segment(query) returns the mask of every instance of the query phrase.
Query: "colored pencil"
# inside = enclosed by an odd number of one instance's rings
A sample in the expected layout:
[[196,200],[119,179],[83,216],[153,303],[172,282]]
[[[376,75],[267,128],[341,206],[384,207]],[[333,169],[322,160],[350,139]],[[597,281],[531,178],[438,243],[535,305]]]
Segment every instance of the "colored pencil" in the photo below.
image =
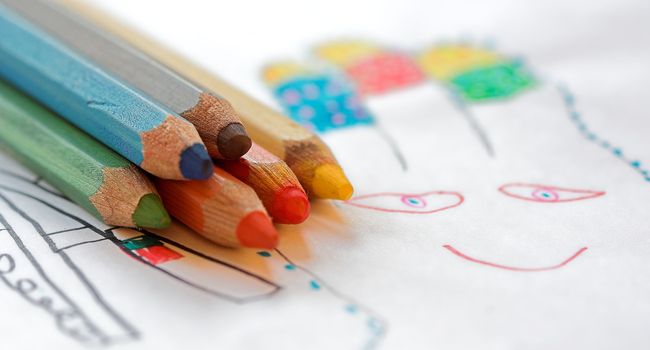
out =
[[170,224],[170,219],[156,190],[146,177],[138,168],[102,144],[65,121],[6,83],[0,81],[0,144],[22,163],[58,189],[66,196],[89,212],[109,225],[133,227],[164,228]]
[[231,160],[219,161],[217,164],[246,184],[253,188],[275,222],[286,224],[297,224],[302,222],[309,216],[310,205],[307,196],[295,175],[286,163],[254,143],[249,152],[238,160]]
[[72,0],[58,0],[62,4],[106,30],[120,37],[147,54],[199,84],[219,93],[233,105],[254,141],[286,162],[295,174],[309,195],[315,198],[348,199],[352,196],[353,188],[331,151],[318,136],[271,109],[204,69],[137,32],[119,23],[113,18],[78,1]]
[[161,177],[177,179],[205,179],[212,174],[212,162],[194,127],[184,119],[159,105],[148,97],[117,80],[49,36],[4,6],[0,5],[0,32],[2,36],[0,43],[0,75],[19,88],[145,170]]
[[215,243],[229,247],[246,247],[268,249],[274,249],[278,242],[278,233],[275,229],[262,204],[252,189],[222,169],[214,167],[214,173],[211,178],[201,181],[185,181],[154,179],[156,185],[165,204],[171,215],[186,225]]
[[79,16],[61,7],[45,1],[2,0],[1,2],[54,37],[110,73],[160,102],[195,125],[210,154],[214,158],[237,159],[247,152],[251,145],[251,141],[232,106],[224,98],[204,90],[117,37],[97,28]]

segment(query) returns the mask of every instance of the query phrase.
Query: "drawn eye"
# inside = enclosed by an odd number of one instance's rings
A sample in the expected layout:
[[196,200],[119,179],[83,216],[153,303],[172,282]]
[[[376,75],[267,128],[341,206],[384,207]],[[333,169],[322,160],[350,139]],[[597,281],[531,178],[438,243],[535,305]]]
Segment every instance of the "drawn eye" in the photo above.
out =
[[464,201],[464,197],[460,194],[456,192],[438,191],[432,191],[430,192],[415,194],[391,193],[380,193],[361,196],[353,198],[345,202],[346,204],[362,208],[386,212],[416,214],[428,214],[452,208],[458,206]]
[[551,203],[568,202],[594,198],[604,195],[605,191],[598,191],[579,189],[573,189],[537,184],[513,183],[502,185],[498,190],[507,196],[519,199],[536,202],[547,203]]

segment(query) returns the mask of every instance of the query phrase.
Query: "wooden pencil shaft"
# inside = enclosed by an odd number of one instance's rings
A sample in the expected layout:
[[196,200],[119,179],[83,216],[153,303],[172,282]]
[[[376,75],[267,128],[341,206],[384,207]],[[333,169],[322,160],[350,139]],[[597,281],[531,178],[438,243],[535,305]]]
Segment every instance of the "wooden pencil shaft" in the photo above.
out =
[[[16,158],[93,215],[112,225],[129,226],[137,226],[133,217],[143,196],[156,195],[153,186],[132,164],[97,141],[52,113],[33,100],[6,84],[0,81],[0,143]],[[159,213],[166,216],[165,212]]]
[[95,62],[121,79],[135,86],[155,99],[162,102],[169,108],[179,114],[191,108],[198,103],[202,90],[179,75],[121,40],[105,32],[101,32],[93,25],[66,10],[48,2],[37,0],[0,0],[4,4],[78,52]]
[[295,175],[283,161],[267,151],[257,144],[253,144],[250,151],[240,159],[235,161],[221,161],[217,163],[221,165],[230,173],[253,188],[257,192],[259,197],[264,201],[266,197],[270,197],[277,191],[287,186],[301,187]]
[[27,1],[17,0],[0,0],[5,4],[36,25],[122,80],[144,92],[194,124],[213,157],[231,159],[238,158],[250,148],[250,141],[236,113],[226,100],[215,94],[206,92],[201,88],[111,33],[102,30],[75,14],[50,2],[38,0]]
[[221,245],[231,247],[237,247],[241,245],[237,236],[237,227],[241,219],[250,213],[255,211],[264,212],[263,206],[251,188],[247,186],[221,169],[216,167],[214,173],[210,179],[203,181],[182,181],[154,179],[159,191],[171,214],[202,235]]
[[219,94],[225,98],[234,106],[252,138],[259,144],[282,159],[285,155],[285,141],[297,141],[311,139],[315,135],[284,116],[251,97],[225,81],[201,68],[187,59],[168,49],[139,33],[117,22],[108,16],[93,9],[79,1],[73,0],[59,0],[58,2],[89,19],[94,23],[132,45],[171,68],[179,72],[189,79]]
[[238,160],[222,160],[217,162],[218,165],[237,178],[251,187],[257,194],[267,211],[276,223],[296,224],[305,220],[309,214],[310,206],[306,193],[293,172],[286,163],[257,144],[253,143],[251,150]]
[[194,63],[142,34],[108,17],[103,13],[92,8],[77,0],[57,0],[62,4],[87,18],[104,29],[120,37],[131,44],[201,85],[218,92],[227,99],[237,111],[253,140],[270,152],[286,162],[310,196],[318,198],[347,199],[352,195],[353,189],[329,148],[318,136],[302,127],[281,114],[266,106]]
[[[0,3],[0,31],[3,35],[0,45],[0,75],[74,124],[103,142],[136,164],[159,176],[171,178],[204,178],[210,174],[207,154],[194,127],[182,118],[158,104],[147,96],[117,80],[66,47]],[[204,165],[205,170],[197,165]]]

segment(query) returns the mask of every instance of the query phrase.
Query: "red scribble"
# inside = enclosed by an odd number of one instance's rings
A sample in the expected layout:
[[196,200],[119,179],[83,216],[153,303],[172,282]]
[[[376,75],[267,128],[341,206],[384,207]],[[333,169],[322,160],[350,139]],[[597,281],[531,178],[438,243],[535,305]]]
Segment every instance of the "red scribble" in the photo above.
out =
[[[381,193],[358,196],[342,203],[362,208],[386,212],[414,214],[429,214],[453,208],[458,206],[464,202],[464,198],[460,193],[447,191],[433,191],[417,194],[391,193]],[[423,211],[403,209],[396,209],[373,206],[359,203],[357,202],[364,199],[382,196],[398,197],[400,202],[404,205],[408,206],[404,199],[407,198],[424,199],[424,197],[434,195],[452,196],[456,198],[458,202],[442,207],[432,208],[429,210]],[[418,203],[417,205],[413,205],[412,207],[420,209],[423,207]],[[427,205],[425,201],[424,203],[425,207]]]
[[150,246],[152,247],[143,248],[134,250],[135,253],[146,260],[154,266],[160,264],[170,261],[176,260],[182,258],[183,255],[175,251],[164,246]]
[[[510,197],[540,203],[554,203],[578,201],[598,197],[603,195],[607,192],[601,191],[597,191],[577,189],[564,188],[553,186],[537,184],[515,183],[503,184],[498,189],[500,192]],[[523,190],[530,189],[530,195],[517,193],[516,189]],[[567,198],[562,197],[567,195],[574,196]],[[547,197],[542,196],[542,194],[547,195]]]
[[506,270],[520,272],[536,272],[547,271],[561,268],[576,258],[589,248],[587,247],[581,247],[578,251],[568,258],[560,263],[552,266],[535,268],[525,268],[508,266],[485,261],[470,257],[457,250],[450,245],[443,245],[444,249],[445,248],[455,255],[471,262],[477,263],[483,265]]
[[382,53],[356,63],[349,67],[345,70],[348,76],[355,81],[361,94],[381,94],[395,89],[407,87],[424,81],[425,77],[418,65],[413,62],[410,58],[404,55],[396,53]]

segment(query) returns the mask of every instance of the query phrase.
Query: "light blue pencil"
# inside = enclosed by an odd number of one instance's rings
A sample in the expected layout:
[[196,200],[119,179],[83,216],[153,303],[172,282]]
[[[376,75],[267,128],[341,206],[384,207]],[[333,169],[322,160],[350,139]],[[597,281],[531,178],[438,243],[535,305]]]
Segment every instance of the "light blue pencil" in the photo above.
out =
[[124,84],[69,49],[5,7],[0,4],[0,76],[18,87],[71,122],[145,170],[159,177],[169,179],[206,179],[212,175],[212,162],[194,126],[178,115],[162,106],[141,92]]

